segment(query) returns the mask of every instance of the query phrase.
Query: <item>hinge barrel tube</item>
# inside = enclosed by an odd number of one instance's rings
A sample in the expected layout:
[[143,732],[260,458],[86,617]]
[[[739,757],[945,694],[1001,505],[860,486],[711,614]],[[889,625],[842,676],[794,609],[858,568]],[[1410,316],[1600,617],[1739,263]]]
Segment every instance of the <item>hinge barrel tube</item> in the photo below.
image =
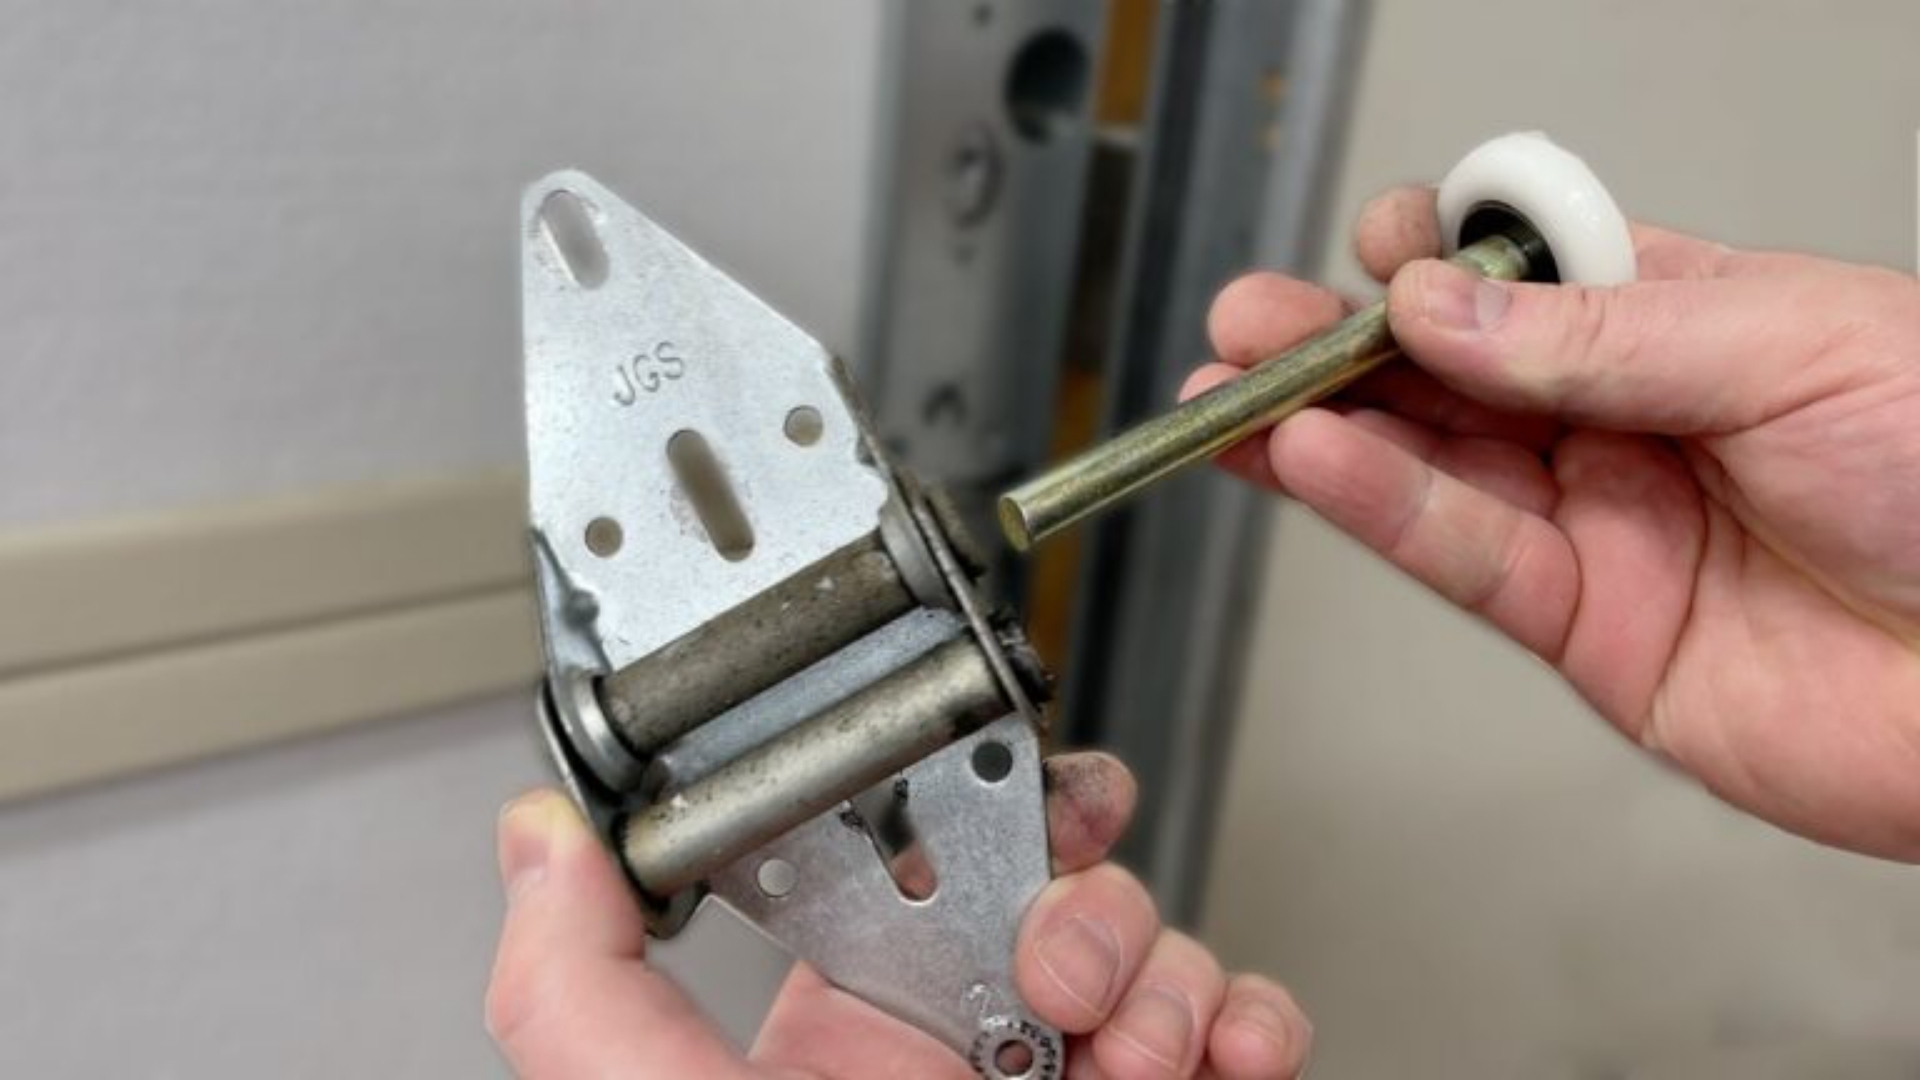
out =
[[979,642],[963,634],[682,789],[670,791],[628,821],[622,837],[622,854],[635,880],[651,894],[665,895],[694,883],[776,837],[1007,712],[1010,707]]

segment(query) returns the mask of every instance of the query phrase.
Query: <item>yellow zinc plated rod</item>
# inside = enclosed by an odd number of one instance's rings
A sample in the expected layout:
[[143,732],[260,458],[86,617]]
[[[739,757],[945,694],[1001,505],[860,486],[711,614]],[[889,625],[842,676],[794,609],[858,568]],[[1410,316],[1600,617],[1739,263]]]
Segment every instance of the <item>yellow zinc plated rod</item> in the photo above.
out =
[[[1146,487],[1200,459],[1211,457],[1242,439],[1330,395],[1400,353],[1390,334],[1384,300],[1356,312],[1326,331],[1224,383],[1075,456],[1000,496],[998,511],[1002,530],[1014,548],[1021,551],[1139,492]],[[1488,279],[1522,280],[1544,263],[1545,243],[1529,227],[1516,223],[1461,250],[1449,260]]]

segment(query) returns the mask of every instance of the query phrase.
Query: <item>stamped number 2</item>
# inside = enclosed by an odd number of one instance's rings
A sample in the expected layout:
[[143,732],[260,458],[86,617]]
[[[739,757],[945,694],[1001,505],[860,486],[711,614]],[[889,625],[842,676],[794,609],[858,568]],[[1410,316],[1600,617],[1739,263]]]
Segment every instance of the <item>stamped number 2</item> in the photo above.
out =
[[666,382],[678,380],[684,375],[686,366],[684,358],[671,341],[660,341],[649,350],[642,350],[616,368],[616,386],[612,399],[620,406],[632,406],[643,394],[650,395],[659,392]]

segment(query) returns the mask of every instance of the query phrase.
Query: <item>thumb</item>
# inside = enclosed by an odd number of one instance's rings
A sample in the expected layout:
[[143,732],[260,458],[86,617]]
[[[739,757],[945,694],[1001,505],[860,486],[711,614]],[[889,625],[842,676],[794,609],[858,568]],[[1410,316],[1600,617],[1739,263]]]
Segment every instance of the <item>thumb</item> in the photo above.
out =
[[618,1076],[640,1078],[697,1076],[728,1077],[744,1071],[743,1063],[678,987],[644,961],[645,926],[618,868],[568,800],[554,791],[536,791],[514,801],[503,811],[499,826],[499,856],[509,905],[487,997],[487,1027],[521,1077]]
[[1494,282],[1439,260],[1409,262],[1391,281],[1387,303],[1391,332],[1415,362],[1458,389],[1492,404],[1609,428],[1673,435],[1723,433],[1749,428],[1827,395],[1842,374],[1819,362],[1837,333],[1836,314],[1850,306],[1843,290],[1823,288],[1825,277],[1817,272],[1775,277],[1699,278],[1646,281],[1611,287]]

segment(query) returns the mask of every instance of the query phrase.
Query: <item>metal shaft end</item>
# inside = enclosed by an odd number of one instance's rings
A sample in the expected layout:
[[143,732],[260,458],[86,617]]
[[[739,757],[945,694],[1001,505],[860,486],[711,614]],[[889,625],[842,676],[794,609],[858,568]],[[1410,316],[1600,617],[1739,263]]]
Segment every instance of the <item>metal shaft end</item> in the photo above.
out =
[[1002,533],[1016,552],[1025,553],[1031,549],[1035,539],[1030,530],[1025,509],[1018,500],[1017,493],[1010,492],[1001,496],[997,501],[997,512]]

